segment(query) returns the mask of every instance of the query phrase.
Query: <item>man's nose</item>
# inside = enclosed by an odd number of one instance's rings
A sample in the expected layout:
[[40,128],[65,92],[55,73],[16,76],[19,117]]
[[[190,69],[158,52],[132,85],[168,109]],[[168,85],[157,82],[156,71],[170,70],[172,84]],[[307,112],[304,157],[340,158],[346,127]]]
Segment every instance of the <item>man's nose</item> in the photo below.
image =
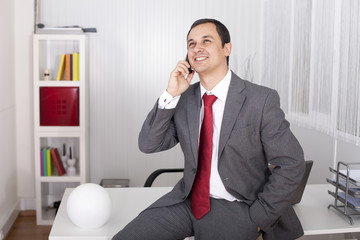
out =
[[201,44],[197,44],[194,49],[194,52],[197,53],[204,51],[203,50],[203,46]]

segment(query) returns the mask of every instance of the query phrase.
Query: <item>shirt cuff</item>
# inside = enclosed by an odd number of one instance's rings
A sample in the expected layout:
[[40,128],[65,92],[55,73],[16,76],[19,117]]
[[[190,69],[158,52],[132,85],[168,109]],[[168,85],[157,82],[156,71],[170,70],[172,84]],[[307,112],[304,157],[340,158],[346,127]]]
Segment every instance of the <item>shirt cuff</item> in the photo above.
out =
[[180,98],[180,95],[175,97],[174,97],[165,90],[160,97],[158,101],[158,107],[161,109],[171,109],[175,108]]

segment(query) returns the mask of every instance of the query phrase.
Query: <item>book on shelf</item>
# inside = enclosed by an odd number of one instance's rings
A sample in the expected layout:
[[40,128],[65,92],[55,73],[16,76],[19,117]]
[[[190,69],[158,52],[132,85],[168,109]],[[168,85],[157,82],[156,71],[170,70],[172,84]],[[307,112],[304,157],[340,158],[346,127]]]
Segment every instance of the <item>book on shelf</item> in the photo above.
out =
[[57,80],[62,80],[64,75],[65,63],[65,56],[64,53],[61,57],[60,64],[57,77]]
[[41,176],[44,176],[44,168],[43,155],[43,151],[41,148],[40,153],[40,158],[41,172]]
[[73,53],[73,80],[75,81],[79,81],[79,53]]
[[47,148],[46,151],[47,171],[47,176],[52,176],[52,164],[51,157],[51,153],[49,148]]
[[[71,54],[65,54],[61,56],[61,57],[57,78],[57,80],[78,81],[79,81],[79,53],[73,53]],[[64,72],[65,74],[65,80],[64,77]]]
[[42,153],[43,159],[42,157],[43,161],[43,176],[47,176],[48,175],[47,170],[47,155],[46,148],[44,148],[42,149]]
[[51,151],[51,155],[59,176],[61,176],[65,174],[66,172],[64,167],[59,153],[57,149],[58,148],[53,148],[49,151]]
[[73,54],[70,54],[70,80],[73,80]]
[[71,81],[71,54],[66,54],[65,57],[65,80],[69,81],[70,79]]

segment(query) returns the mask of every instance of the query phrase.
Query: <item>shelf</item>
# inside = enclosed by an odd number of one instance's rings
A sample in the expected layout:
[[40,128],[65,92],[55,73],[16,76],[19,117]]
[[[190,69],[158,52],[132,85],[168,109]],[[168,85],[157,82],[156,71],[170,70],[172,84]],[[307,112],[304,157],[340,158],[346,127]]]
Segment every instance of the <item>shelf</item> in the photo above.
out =
[[[36,82],[44,86],[58,86],[59,83],[53,83],[56,82],[73,82],[71,83],[66,83],[65,86],[79,86],[80,83],[73,83],[75,82],[84,81],[86,78],[85,73],[86,63],[86,46],[86,35],[47,35],[34,35],[34,58],[36,62],[36,66],[34,69],[34,79],[36,84]],[[56,81],[58,74],[59,68],[61,61],[63,55],[69,54],[73,54],[78,52],[79,56],[79,81]],[[44,77],[45,73],[49,73],[51,75]],[[53,79],[48,81],[47,78]]]
[[[356,198],[360,198],[360,188],[358,186],[354,186],[350,183],[349,183],[350,185],[348,190],[349,194],[350,195]],[[339,184],[336,183],[336,181],[331,179],[327,178],[327,182],[336,187],[338,186],[339,189],[345,192],[346,192],[346,181],[340,181],[339,179]]]
[[86,36],[85,34],[35,34],[34,36],[35,40],[43,40],[47,41],[58,40],[84,40]]
[[[88,181],[89,175],[89,165],[88,161],[89,151],[89,98],[88,94],[89,82],[87,76],[88,71],[87,42],[87,36],[84,34],[71,35],[67,34],[62,35],[56,34],[35,34],[33,37],[33,86],[34,118],[34,156],[37,224],[42,225],[48,225],[52,224],[55,217],[55,209],[48,209],[55,201],[60,201],[66,188],[73,188]],[[52,171],[53,176],[40,176],[47,173],[43,167],[48,165],[46,152],[46,163],[44,160],[44,149],[57,149],[60,155],[60,157],[66,171],[74,171],[74,168],[68,169],[64,163],[70,163],[63,158],[63,144],[65,144],[66,148],[65,154],[69,157],[69,146],[72,150],[72,158],[76,159],[75,167],[76,176],[71,176],[63,175],[58,177],[58,170],[62,171],[62,167],[57,167],[53,159],[51,159]],[[78,53],[79,59],[79,65],[74,67],[78,70],[78,74],[79,81],[56,80],[63,55]],[[69,93],[71,89],[76,89],[75,98]],[[68,69],[68,62],[65,61],[65,74]],[[66,77],[62,75],[62,80]],[[50,76],[46,74],[50,72]],[[72,101],[75,105],[70,103]]]
[[56,210],[54,209],[50,209],[46,207],[43,207],[42,210],[42,219],[45,221],[53,221],[55,217],[56,214],[55,213]]
[[[347,203],[348,207],[349,207],[355,211],[358,211],[356,212],[360,213],[360,203],[359,199],[349,195],[348,198]],[[343,192],[339,193],[337,199],[344,204],[346,203],[345,198],[345,193]],[[336,193],[328,190],[328,192],[332,197],[336,198]]]
[[48,133],[53,132],[53,134],[59,134],[60,137],[62,133],[67,133],[65,132],[72,133],[78,133],[78,135],[81,131],[81,127],[79,126],[73,126],[75,127],[69,126],[39,126],[38,129],[39,127],[38,131],[44,133]]
[[52,225],[54,221],[55,217],[55,209],[49,209],[45,207],[42,207],[41,210],[41,222],[38,223],[41,225]]
[[48,183],[53,182],[81,182],[82,180],[78,173],[76,176],[65,176],[67,175],[59,176],[41,176],[40,178],[40,182],[44,182]]
[[[349,183],[360,187],[360,183],[359,178],[360,174],[360,170],[356,169],[358,170],[351,170],[349,173]],[[339,171],[334,169],[330,167],[329,169],[332,173],[336,174],[338,173],[340,178],[346,181],[347,177],[347,172],[344,170],[339,170]],[[358,163],[354,163],[354,165],[359,165]],[[351,163],[350,165],[352,165]]]
[[[80,137],[54,137],[44,136],[39,138],[39,160],[43,153],[45,158],[46,159],[43,149],[57,149],[58,152],[61,158],[64,153],[64,146],[65,148],[65,155],[68,156],[69,154],[69,148],[73,149],[72,150],[72,157],[76,160],[75,164],[76,174],[72,176],[65,174],[61,176],[58,175],[58,170],[56,166],[54,161],[53,156],[51,156],[52,174],[51,176],[40,176],[40,182],[59,182],[80,181],[84,182],[85,178],[80,175],[83,165],[80,161],[82,155],[81,152],[83,146],[80,143]],[[40,174],[47,174],[42,172],[42,167],[46,165],[46,160],[40,160],[40,165],[39,163],[40,170]],[[62,159],[60,161],[62,162],[66,172],[68,173],[67,164],[68,162]]]
[[[60,137],[67,138],[73,138],[80,137],[81,135],[81,129],[77,129],[75,132],[71,127],[72,130],[70,131],[69,132],[68,127],[39,127],[40,129],[38,133],[38,136],[44,138]],[[48,129],[46,130],[42,129],[44,128]],[[48,130],[50,128],[53,130]],[[80,127],[75,127],[78,128]]]
[[[328,179],[327,177],[326,181],[335,186],[335,192],[329,190],[328,193],[334,197],[334,204],[329,204],[328,209],[333,208],[340,213],[349,220],[350,224],[353,225],[353,221],[352,216],[360,216],[360,199],[354,196],[359,196],[359,188],[357,187],[359,182],[351,178],[351,168],[356,165],[360,165],[360,163],[346,163],[339,161],[337,164],[337,169],[329,168],[330,172],[334,173],[336,177],[336,180]],[[345,170],[340,170],[342,165]],[[338,205],[339,202],[344,205]],[[357,173],[360,170],[356,170]]]
[[42,201],[38,203],[41,205],[37,207],[42,210],[39,213],[41,217],[41,218],[38,219],[38,224],[44,225],[47,224],[52,224],[53,221],[55,217],[55,209],[51,207],[53,207],[54,203],[61,200],[66,188],[72,188],[77,187],[80,183],[80,181],[76,181],[72,182],[42,182],[40,183],[41,187],[41,196],[38,197]]
[[80,85],[80,81],[73,81],[59,80],[61,81],[53,80],[39,80],[37,84],[38,84],[39,87],[79,87]]

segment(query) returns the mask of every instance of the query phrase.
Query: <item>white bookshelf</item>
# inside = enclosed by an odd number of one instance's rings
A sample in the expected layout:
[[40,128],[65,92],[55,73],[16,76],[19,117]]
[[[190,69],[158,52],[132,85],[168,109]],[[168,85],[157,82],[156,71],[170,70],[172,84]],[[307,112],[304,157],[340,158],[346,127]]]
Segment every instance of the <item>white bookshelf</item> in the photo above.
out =
[[[88,160],[89,156],[88,131],[89,127],[88,122],[88,106],[87,51],[87,37],[85,34],[73,35],[61,34],[63,35],[51,34],[35,34],[33,37],[33,88],[34,110],[34,147],[36,194],[36,212],[38,225],[51,225],[55,217],[55,210],[47,208],[56,201],[60,201],[66,188],[69,187],[75,187],[81,184],[88,182],[89,167]],[[78,88],[79,94],[78,113],[79,126],[40,126],[40,88],[49,87],[54,88],[69,87]],[[57,176],[55,165],[53,162],[53,176],[42,176],[41,171],[41,161],[40,150],[46,147],[57,148],[61,155],[63,151],[62,144],[66,144],[66,151],[68,156],[70,145],[72,148],[72,154],[76,159],[76,172],[75,176],[69,176],[66,174],[62,176]],[[56,80],[62,54],[71,54],[75,52],[79,53],[79,81]],[[50,80],[44,80],[43,75],[45,69],[50,70]]]

